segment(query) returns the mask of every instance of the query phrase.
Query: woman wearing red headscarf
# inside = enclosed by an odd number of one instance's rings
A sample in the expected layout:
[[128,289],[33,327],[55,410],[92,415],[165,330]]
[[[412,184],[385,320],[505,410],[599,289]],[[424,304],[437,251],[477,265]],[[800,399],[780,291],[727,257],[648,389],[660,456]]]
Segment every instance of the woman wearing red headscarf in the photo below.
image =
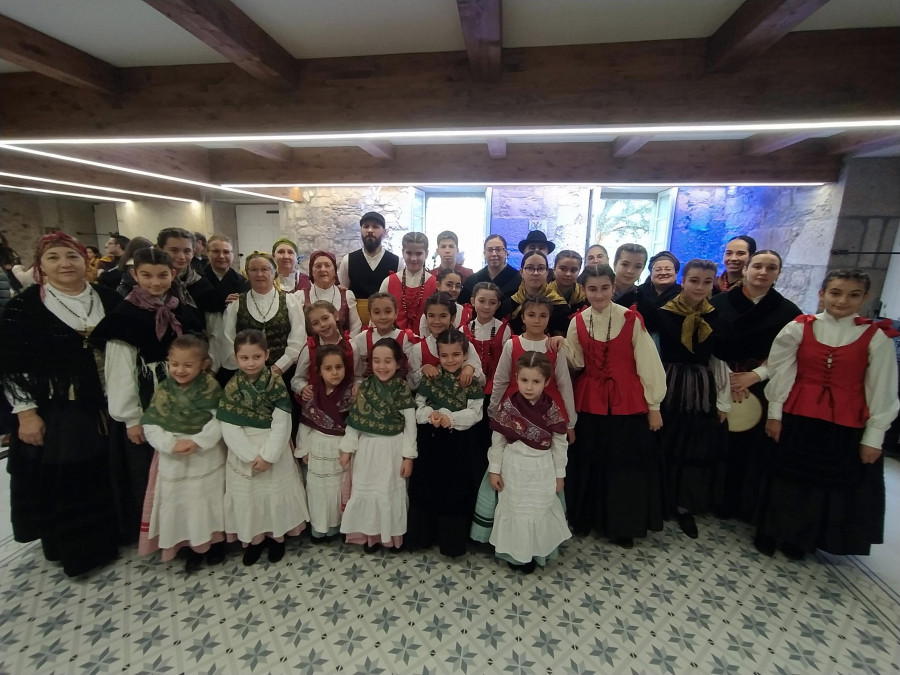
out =
[[301,291],[304,307],[321,300],[329,302],[338,311],[338,326],[340,333],[349,332],[352,339],[362,331],[362,325],[356,306],[356,299],[352,291],[340,287],[337,283],[337,268],[336,259],[333,253],[322,250],[316,250],[309,257],[309,275],[313,283],[309,289]]
[[18,419],[11,440],[8,470],[11,482],[12,525],[16,541],[27,542],[40,539],[46,559],[61,562],[66,575],[77,576],[111,561],[117,554],[118,529],[110,468],[107,404],[98,367],[104,356],[87,341],[95,326],[122,300],[114,290],[88,284],[85,279],[88,254],[84,246],[65,233],[57,232],[40,238],[35,252],[33,269],[36,283],[9,301],[0,326],[0,371],[4,390]]

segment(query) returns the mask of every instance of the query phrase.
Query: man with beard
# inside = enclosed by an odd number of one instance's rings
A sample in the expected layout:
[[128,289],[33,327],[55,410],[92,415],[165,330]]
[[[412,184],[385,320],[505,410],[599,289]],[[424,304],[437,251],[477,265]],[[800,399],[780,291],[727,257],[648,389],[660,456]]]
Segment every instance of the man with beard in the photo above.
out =
[[360,220],[360,225],[363,247],[344,256],[341,261],[337,272],[339,283],[353,292],[357,301],[357,308],[363,327],[369,324],[368,300],[369,296],[379,291],[381,285],[391,272],[398,272],[400,268],[400,260],[398,256],[383,249],[382,244],[386,229],[384,216],[376,212],[367,212]]
[[518,290],[522,280],[519,272],[507,264],[508,253],[506,240],[500,234],[492,234],[485,240],[484,251],[485,267],[471,275],[464,283],[458,302],[466,303],[471,301],[472,290],[478,282],[492,282],[500,288],[502,296],[500,307],[495,314],[495,318],[501,318],[507,315],[511,309],[510,299]]

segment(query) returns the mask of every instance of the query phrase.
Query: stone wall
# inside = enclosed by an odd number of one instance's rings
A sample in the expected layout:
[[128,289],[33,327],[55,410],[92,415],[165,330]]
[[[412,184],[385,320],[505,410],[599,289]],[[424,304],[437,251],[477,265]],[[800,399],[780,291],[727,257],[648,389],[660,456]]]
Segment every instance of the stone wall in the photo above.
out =
[[322,249],[332,251],[338,259],[361,246],[359,220],[364,213],[371,211],[379,212],[385,217],[387,229],[384,247],[400,256],[402,236],[410,229],[412,203],[411,188],[371,186],[362,188],[317,188],[303,189],[301,198],[294,203],[282,204],[280,210],[280,233],[297,243],[301,260],[306,260],[312,251]]
[[26,267],[30,266],[35,246],[39,238],[50,231],[62,230],[90,245],[96,244],[93,235],[95,229],[93,204],[88,200],[60,199],[6,191],[0,193],[0,225],[11,247],[17,251]]
[[726,241],[738,234],[747,234],[756,239],[759,248],[778,250],[784,261],[784,268],[777,285],[780,292],[795,302],[805,311],[815,311],[818,304],[817,291],[829,264],[829,255],[834,237],[843,190],[842,183],[817,187],[702,187],[679,188],[669,248],[683,261],[697,257],[715,260],[721,266]]
[[[516,245],[527,236],[529,230],[542,230],[556,245],[556,251],[568,249],[584,252],[589,221],[590,188],[578,186],[511,186],[493,188],[491,198],[491,215],[490,232],[502,235],[507,241],[510,252],[508,261],[513,267],[520,268],[521,256]],[[468,260],[469,266],[476,269],[482,266],[474,260]]]

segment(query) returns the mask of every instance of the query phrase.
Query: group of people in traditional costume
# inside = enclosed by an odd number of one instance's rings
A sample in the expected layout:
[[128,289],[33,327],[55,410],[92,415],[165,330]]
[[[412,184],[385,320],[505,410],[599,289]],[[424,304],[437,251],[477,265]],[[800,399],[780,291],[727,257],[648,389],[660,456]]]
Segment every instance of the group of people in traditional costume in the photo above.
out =
[[[240,542],[245,565],[283,559],[286,539],[308,530],[314,542],[343,538],[371,551],[436,547],[455,559],[476,541],[525,574],[555,558],[567,538],[595,534],[627,549],[672,518],[688,537],[699,537],[696,514],[739,518],[756,525],[756,549],[797,559],[820,548],[838,554],[865,554],[881,540],[884,509],[882,437],[898,411],[897,372],[890,328],[860,316],[869,294],[870,278],[855,269],[828,272],[820,292],[822,313],[807,316],[773,288],[783,268],[780,256],[743,235],[727,242],[723,275],[713,260],[680,261],[668,250],[651,256],[638,244],[619,245],[611,261],[604,246],[560,251],[537,230],[520,242],[521,270],[507,265],[507,241],[495,233],[484,241],[485,268],[475,272],[457,264],[458,237],[448,230],[437,237],[438,268],[426,270],[430,240],[418,231],[404,235],[399,256],[383,249],[386,219],[372,211],[360,220],[362,247],[340,259],[326,250],[309,254],[308,275],[299,272],[297,245],[286,238],[245,257],[242,276],[234,270],[232,240],[217,234],[201,242],[188,230],[165,228],[154,245],[125,242],[116,265],[97,272],[99,279],[119,268],[115,286],[89,282],[88,251],[68,234],[42,236],[34,256],[34,284],[10,299],[0,325],[0,378],[17,420],[9,461],[14,534],[19,542],[40,539],[47,560],[60,561],[66,574],[77,576],[113,560],[120,545],[137,540],[139,552],[171,559],[180,552],[188,572],[226,560],[230,542]],[[729,423],[735,409],[756,406],[760,414],[748,424]]]

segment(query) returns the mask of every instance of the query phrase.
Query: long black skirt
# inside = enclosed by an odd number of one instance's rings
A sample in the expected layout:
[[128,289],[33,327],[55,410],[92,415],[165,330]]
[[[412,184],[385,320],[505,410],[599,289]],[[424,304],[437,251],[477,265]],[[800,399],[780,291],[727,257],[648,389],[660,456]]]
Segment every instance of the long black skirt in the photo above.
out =
[[761,382],[750,387],[750,391],[760,400],[763,413],[759,422],[749,430],[742,432],[728,432],[725,456],[721,479],[717,488],[717,509],[722,516],[735,517],[751,524],[757,524],[759,516],[760,504],[765,487],[768,483],[775,449],[774,444],[765,434],[766,412],[768,408],[768,402],[764,395],[765,384]]
[[406,541],[411,548],[427,548],[437,543],[442,554],[453,557],[465,554],[477,489],[472,478],[471,456],[476,437],[473,429],[462,431],[434,427],[430,424],[419,424],[418,429],[418,454],[409,483],[409,497],[410,503]]
[[569,520],[575,532],[595,530],[611,538],[628,537],[645,537],[648,531],[660,531],[663,526],[662,472],[658,437],[649,430],[647,415],[608,416],[579,412],[576,427],[576,443],[569,448],[565,494]]
[[7,470],[10,476],[12,523],[15,540],[21,542],[41,540],[45,558],[62,563],[65,574],[77,577],[116,558],[118,529],[110,469],[110,451],[104,414],[100,411],[89,411],[74,402],[60,402],[41,406],[38,411],[45,424],[44,445],[36,446],[22,442],[18,437],[18,422],[12,436]]
[[137,542],[140,531],[143,507],[154,450],[150,443],[134,444],[127,437],[124,423],[113,422],[110,429],[111,461],[111,469],[120,540],[124,545]]
[[885,500],[883,457],[873,464],[863,464],[859,457],[859,446],[863,430],[846,427],[811,418],[785,414],[772,472],[761,511],[759,534],[773,537],[778,544],[790,544],[808,552],[820,549],[838,555],[869,555],[871,545],[883,542]]

